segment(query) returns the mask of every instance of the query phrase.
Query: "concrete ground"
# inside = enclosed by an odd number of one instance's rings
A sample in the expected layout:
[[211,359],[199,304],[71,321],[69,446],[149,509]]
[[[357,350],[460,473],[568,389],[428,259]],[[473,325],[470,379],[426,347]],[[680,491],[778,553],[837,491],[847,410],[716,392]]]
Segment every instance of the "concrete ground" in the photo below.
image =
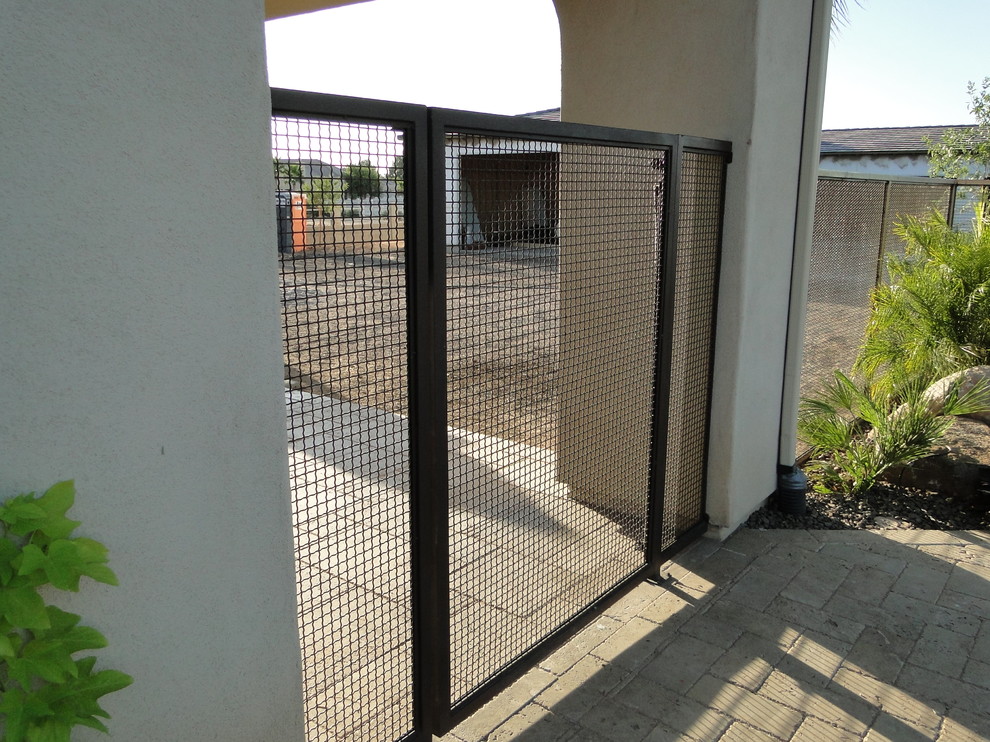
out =
[[723,544],[703,538],[668,564],[668,585],[641,584],[534,669],[443,738],[443,742],[579,742],[791,740],[803,742],[866,740],[963,742],[990,739],[990,533],[921,531],[739,531]]

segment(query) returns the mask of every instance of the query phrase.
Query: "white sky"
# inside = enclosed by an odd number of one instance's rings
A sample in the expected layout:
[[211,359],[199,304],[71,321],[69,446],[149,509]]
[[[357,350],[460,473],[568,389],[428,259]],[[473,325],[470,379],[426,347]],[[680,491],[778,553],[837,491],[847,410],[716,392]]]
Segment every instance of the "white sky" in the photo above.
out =
[[[515,114],[560,106],[559,33],[552,0],[379,0],[266,23],[270,85],[274,86],[505,114]],[[990,0],[861,0],[862,7],[850,0],[850,22],[831,43],[823,128],[839,128],[970,123],[965,82],[990,76],[990,52],[986,32]]]

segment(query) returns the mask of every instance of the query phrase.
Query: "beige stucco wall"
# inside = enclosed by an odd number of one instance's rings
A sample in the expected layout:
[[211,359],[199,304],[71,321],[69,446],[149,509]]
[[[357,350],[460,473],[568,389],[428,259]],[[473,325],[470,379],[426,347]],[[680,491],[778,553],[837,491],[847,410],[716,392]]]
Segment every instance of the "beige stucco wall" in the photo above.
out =
[[[198,0],[132,4],[79,0],[69,3],[5,3],[0,32],[0,173],[0,294],[3,298],[0,344],[0,497],[44,488],[63,478],[75,478],[79,494],[73,514],[84,523],[79,533],[105,541],[121,585],[111,588],[91,583],[62,603],[108,636],[110,647],[99,652],[100,663],[134,675],[134,686],[105,698],[114,740],[147,742],[184,740],[301,741],[301,699],[289,514],[267,91],[264,68],[262,2],[206,4]],[[84,729],[73,740],[107,739]]]
[[638,528],[647,515],[650,445],[658,272],[657,259],[656,188],[660,180],[655,151],[564,144],[560,156],[560,320],[559,375],[560,403],[557,442],[558,478],[570,486],[570,495]]
[[713,524],[724,532],[735,527],[775,489],[796,202],[805,109],[805,87],[813,0],[741,0],[730,2],[685,3],[678,0],[637,0],[605,4],[589,0],[555,0],[561,27],[562,61],[562,115],[564,120],[714,137],[733,141],[735,156],[728,173],[725,235],[716,350],[708,505]]

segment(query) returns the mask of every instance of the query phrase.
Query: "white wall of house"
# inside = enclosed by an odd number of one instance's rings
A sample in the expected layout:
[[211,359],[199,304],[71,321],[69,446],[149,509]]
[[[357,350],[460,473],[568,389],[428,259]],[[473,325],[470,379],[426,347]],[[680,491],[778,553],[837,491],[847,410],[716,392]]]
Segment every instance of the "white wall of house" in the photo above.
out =
[[[105,698],[114,740],[150,742],[185,740],[285,741],[302,740],[301,697],[287,476],[267,89],[264,68],[262,2],[228,3],[175,0],[164,4],[78,0],[68,3],[5,3],[0,32],[0,100],[3,108],[0,149],[0,293],[4,303],[0,337],[0,497],[75,478],[79,495],[72,514],[83,522],[80,533],[106,542],[121,586],[112,588],[92,583],[60,603],[106,634],[111,646],[99,652],[100,663],[133,674],[134,686]],[[85,729],[72,739],[106,739]]]
[[928,165],[929,159],[927,154],[904,154],[898,155],[888,154],[862,155],[822,155],[820,161],[820,170],[829,171],[890,176],[914,176],[927,177],[929,173]]
[[[562,120],[714,137],[733,141],[735,158],[729,168],[714,389],[708,505],[713,524],[723,533],[734,528],[775,489],[795,221],[804,124],[807,72],[824,64],[823,54],[809,56],[813,0],[741,0],[737,2],[686,3],[675,0],[642,0],[605,4],[590,0],[555,0],[562,31]],[[812,199],[801,206],[814,208]]]
[[559,143],[524,140],[458,136],[448,139],[445,157],[446,188],[448,203],[445,228],[446,244],[449,252],[484,242],[484,237],[470,187],[461,175],[461,157],[473,155],[493,156],[509,154],[560,152]]

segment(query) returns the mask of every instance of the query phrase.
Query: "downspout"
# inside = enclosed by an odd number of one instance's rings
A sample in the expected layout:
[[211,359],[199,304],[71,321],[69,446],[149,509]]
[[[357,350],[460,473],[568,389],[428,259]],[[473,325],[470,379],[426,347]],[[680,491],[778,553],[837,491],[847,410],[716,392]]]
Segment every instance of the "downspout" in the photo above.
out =
[[797,423],[803,355],[804,329],[807,311],[808,286],[820,152],[821,127],[832,9],[832,0],[812,0],[805,93],[803,126],[796,206],[787,333],[785,352],[778,454],[778,499],[785,510],[792,512],[803,512],[806,481],[796,465]]

